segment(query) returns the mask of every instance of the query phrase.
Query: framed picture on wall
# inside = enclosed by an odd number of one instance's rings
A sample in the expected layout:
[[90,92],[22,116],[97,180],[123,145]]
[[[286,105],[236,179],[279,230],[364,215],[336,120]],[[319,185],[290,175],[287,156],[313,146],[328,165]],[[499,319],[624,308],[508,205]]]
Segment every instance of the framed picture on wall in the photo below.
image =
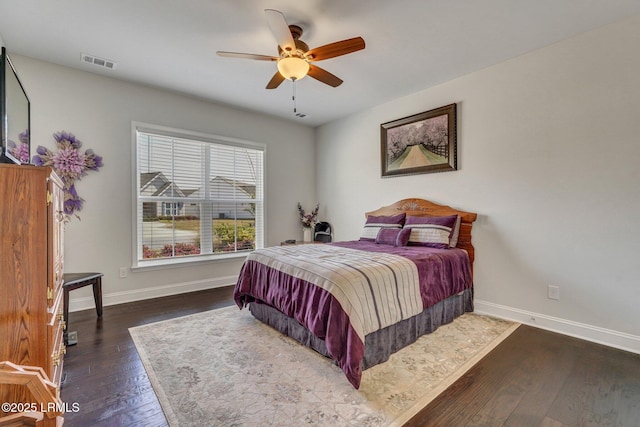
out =
[[457,126],[456,103],[452,104],[389,122],[381,124],[381,151],[382,177],[439,172],[457,170],[456,127]]

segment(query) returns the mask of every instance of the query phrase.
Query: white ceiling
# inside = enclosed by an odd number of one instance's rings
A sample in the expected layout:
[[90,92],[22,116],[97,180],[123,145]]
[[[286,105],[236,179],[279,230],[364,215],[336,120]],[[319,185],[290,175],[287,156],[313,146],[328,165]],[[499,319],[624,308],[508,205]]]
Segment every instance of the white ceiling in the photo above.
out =
[[[220,103],[282,117],[304,125],[317,126],[344,116],[435,85],[640,12],[640,0],[295,0],[0,0],[0,34],[8,50],[25,56],[113,77],[169,89]],[[367,44],[365,50],[316,63],[345,81],[340,87],[333,88],[308,77],[296,82],[298,110],[309,115],[304,119],[293,116],[292,83],[286,80],[276,91],[263,89],[276,70],[276,63],[219,57],[215,52],[221,50],[278,56],[276,43],[268,28],[264,12],[265,7],[282,11],[289,24],[299,24],[305,32],[301,37],[311,48],[361,35]],[[81,52],[116,61],[115,71],[80,62]]]

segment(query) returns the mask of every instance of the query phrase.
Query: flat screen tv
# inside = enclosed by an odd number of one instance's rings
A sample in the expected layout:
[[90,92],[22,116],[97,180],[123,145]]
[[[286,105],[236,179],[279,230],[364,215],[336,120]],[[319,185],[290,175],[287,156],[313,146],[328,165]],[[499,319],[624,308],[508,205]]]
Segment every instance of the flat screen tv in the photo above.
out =
[[30,101],[7,54],[5,47],[2,47],[1,53],[0,76],[0,96],[1,142],[0,163],[29,163],[30,155]]

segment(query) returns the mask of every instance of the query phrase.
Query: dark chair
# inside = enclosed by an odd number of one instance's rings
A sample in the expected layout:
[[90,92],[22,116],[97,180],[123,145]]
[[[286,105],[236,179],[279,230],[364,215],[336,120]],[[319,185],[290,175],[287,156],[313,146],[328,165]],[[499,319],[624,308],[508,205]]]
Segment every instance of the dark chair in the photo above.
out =
[[327,243],[332,241],[332,232],[331,225],[327,222],[320,222],[315,225],[314,230],[314,241],[319,242]]

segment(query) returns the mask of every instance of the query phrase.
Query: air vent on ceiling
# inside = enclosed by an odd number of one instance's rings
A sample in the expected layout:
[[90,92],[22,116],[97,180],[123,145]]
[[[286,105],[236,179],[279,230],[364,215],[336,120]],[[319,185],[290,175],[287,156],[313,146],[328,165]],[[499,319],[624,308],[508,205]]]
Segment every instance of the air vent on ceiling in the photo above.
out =
[[110,69],[116,69],[117,63],[113,61],[92,55],[81,53],[81,61],[85,63],[91,64],[105,68]]

